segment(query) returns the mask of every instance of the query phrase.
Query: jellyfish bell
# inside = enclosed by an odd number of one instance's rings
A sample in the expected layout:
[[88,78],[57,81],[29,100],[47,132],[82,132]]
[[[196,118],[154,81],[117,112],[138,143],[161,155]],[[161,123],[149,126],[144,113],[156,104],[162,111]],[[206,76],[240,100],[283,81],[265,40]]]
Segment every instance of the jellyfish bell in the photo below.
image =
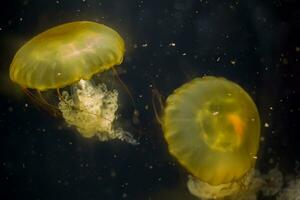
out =
[[177,89],[168,97],[160,119],[165,139],[166,139],[170,153],[177,159],[179,163],[187,169],[190,174],[187,185],[191,193],[203,199],[211,199],[222,198],[238,192],[248,185],[251,179],[254,166],[259,145],[260,129],[260,121],[258,112],[256,107],[250,96],[238,85],[226,79],[209,76],[201,78],[197,78],[183,85]]
[[[100,140],[120,139],[132,143],[136,142],[131,135],[120,128],[115,128],[113,124],[117,117],[116,113],[118,108],[118,91],[109,89],[104,82],[96,86],[90,81],[95,74],[102,73],[122,63],[125,50],[123,38],[116,31],[104,25],[93,22],[85,21],[78,21],[57,26],[39,34],[23,45],[18,51],[14,57],[10,67],[10,79],[20,85],[31,98],[39,103],[58,110],[69,125],[75,126],[82,136],[87,137],[98,136]],[[56,90],[59,98],[58,106],[52,106],[43,97],[42,93],[51,90]],[[39,95],[37,98],[31,91],[36,90]],[[66,90],[69,87],[71,91]]]
[[39,34],[33,38],[21,47],[16,54],[10,66],[10,78],[23,87],[36,89],[41,91],[51,89],[61,88],[74,83],[81,79],[88,80],[96,73],[100,73],[122,62],[125,49],[123,40],[117,32],[107,26],[93,22],[83,21],[73,22],[57,26]]

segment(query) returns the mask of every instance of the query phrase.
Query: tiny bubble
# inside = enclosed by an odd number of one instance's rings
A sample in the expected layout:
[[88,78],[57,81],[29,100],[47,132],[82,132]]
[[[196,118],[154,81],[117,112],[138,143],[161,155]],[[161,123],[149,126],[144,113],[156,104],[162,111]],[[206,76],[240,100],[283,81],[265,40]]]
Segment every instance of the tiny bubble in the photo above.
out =
[[111,171],[111,177],[114,178],[116,177],[116,172],[115,171]]
[[287,65],[288,63],[288,59],[286,58],[283,59],[283,64]]
[[13,112],[13,107],[10,106],[8,109],[9,112]]
[[265,122],[264,127],[268,128],[270,126],[268,125],[270,124],[266,123]]
[[219,112],[217,111],[216,111],[211,114],[215,116],[219,114]]

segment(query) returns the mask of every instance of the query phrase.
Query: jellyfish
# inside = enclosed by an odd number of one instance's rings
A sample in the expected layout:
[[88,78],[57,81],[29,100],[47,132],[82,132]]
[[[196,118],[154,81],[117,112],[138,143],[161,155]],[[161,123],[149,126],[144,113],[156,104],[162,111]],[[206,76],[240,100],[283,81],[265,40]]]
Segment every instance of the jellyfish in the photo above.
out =
[[218,199],[230,196],[240,192],[250,184],[253,174],[253,170],[256,162],[260,136],[260,120],[257,108],[250,96],[237,84],[224,78],[220,78],[211,76],[206,76],[201,78],[197,78],[183,85],[174,91],[167,99],[160,120],[165,140],[167,142],[169,151],[190,174],[188,178],[187,186],[191,194],[196,196],[201,199]]
[[[109,89],[105,83],[101,83],[97,85],[91,80],[96,74],[100,74],[122,63],[123,57],[125,51],[123,38],[116,31],[102,24],[86,21],[78,21],[57,26],[39,34],[23,45],[18,51],[14,57],[9,70],[10,79],[21,86],[26,93],[36,102],[58,112],[70,126],[74,126],[82,136],[89,138],[96,136],[102,141],[114,139],[119,139],[131,143],[136,143],[132,135],[120,128],[115,127],[114,124],[117,118],[118,102],[118,91],[115,89]],[[53,105],[44,98],[43,93],[52,90],[56,91],[58,98],[58,105]],[[35,91],[36,95],[32,93]]]

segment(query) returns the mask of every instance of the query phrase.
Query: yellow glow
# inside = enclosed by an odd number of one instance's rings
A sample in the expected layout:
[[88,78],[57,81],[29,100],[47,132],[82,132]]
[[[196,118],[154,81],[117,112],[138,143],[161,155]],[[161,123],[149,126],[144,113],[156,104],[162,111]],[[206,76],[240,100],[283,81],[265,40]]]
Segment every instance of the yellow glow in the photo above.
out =
[[216,185],[228,183],[239,180],[254,166],[255,162],[254,158],[258,151],[260,130],[260,121],[257,109],[251,98],[241,87],[234,83],[223,78],[209,77],[197,78],[175,90],[167,99],[162,121],[164,136],[167,141],[170,153],[175,156],[180,163],[194,176],[198,179],[211,185]]
[[124,53],[124,41],[118,33],[112,29],[104,25],[92,22],[82,21],[65,24],[52,28],[40,34],[33,38],[20,48],[13,60],[10,67],[10,79],[26,88],[31,88],[40,90],[44,90],[64,87],[82,79],[89,80],[92,75],[106,70],[122,62]]

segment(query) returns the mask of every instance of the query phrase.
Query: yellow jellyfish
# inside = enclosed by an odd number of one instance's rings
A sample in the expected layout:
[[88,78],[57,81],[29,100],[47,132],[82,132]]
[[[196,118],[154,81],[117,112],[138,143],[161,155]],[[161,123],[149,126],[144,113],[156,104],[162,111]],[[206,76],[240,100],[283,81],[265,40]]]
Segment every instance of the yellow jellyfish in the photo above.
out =
[[252,175],[251,172],[254,167],[259,146],[260,130],[260,121],[258,112],[256,107],[250,96],[238,85],[224,78],[220,78],[209,76],[201,78],[197,78],[185,84],[176,90],[167,98],[165,108],[161,120],[164,136],[167,142],[170,153],[178,160],[180,164],[186,168],[191,175],[189,178],[187,185],[191,193],[202,199],[211,199],[222,198],[239,191],[242,186],[246,186],[250,181]]
[[[120,128],[115,128],[113,124],[116,118],[116,112],[118,108],[118,94],[117,90],[109,90],[105,83],[96,85],[90,80],[93,75],[100,73],[122,63],[123,57],[125,51],[123,38],[116,31],[104,25],[93,22],[85,21],[78,21],[57,26],[39,34],[23,45],[18,51],[14,57],[10,67],[10,79],[20,85],[24,90],[31,97],[41,103],[51,106],[41,95],[41,91],[56,90],[59,97],[58,109],[68,124],[75,126],[80,133],[85,137],[89,137],[98,136],[100,140],[120,139],[132,143],[136,143],[130,134]],[[67,88],[71,88],[71,92],[65,89],[60,93],[60,88]],[[37,98],[31,91],[36,90],[39,95]]]

